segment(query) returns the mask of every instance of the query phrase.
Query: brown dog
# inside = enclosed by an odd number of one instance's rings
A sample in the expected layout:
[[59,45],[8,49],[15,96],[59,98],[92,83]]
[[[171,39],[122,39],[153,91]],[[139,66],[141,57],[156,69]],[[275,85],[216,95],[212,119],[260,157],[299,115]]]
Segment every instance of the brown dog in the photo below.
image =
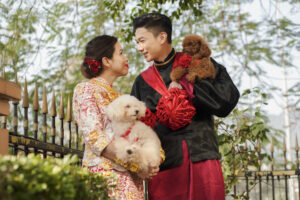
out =
[[178,83],[181,78],[187,73],[186,78],[189,82],[194,83],[195,83],[197,77],[199,81],[201,79],[210,78],[214,79],[215,77],[215,71],[213,63],[210,60],[211,51],[207,44],[203,38],[197,35],[189,35],[184,38],[184,39],[182,43],[183,50],[183,54],[192,56],[192,60],[189,67],[185,68],[180,66],[175,67],[172,71],[170,75],[172,81]]

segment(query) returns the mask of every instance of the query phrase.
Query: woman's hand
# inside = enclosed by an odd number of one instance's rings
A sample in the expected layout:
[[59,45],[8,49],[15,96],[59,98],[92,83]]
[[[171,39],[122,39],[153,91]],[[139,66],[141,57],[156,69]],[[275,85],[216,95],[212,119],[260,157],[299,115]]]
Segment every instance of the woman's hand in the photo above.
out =
[[[116,158],[115,147],[113,143],[111,143],[106,146],[106,147],[102,152],[102,156],[113,161],[130,171],[135,172],[138,170],[138,168],[136,171],[130,170],[132,169],[127,167],[133,166],[129,163],[122,163],[117,159],[120,162],[116,162]],[[143,179],[150,179],[155,176],[156,176],[159,171],[159,166],[154,166],[156,167],[149,167],[147,171],[141,171],[137,172],[137,176],[138,176]]]
[[114,143],[109,143],[104,150],[103,150],[101,155],[106,158],[112,160],[114,160],[115,156],[116,158],[115,148],[113,144]]
[[159,171],[159,166],[155,166],[157,167],[149,167],[148,171],[146,172],[147,171],[143,171],[137,172],[137,174],[140,178],[145,179],[150,179],[157,175],[157,174]]
[[157,167],[151,167],[149,171],[149,173],[150,179],[155,176],[156,176],[159,171],[159,166],[155,166]]

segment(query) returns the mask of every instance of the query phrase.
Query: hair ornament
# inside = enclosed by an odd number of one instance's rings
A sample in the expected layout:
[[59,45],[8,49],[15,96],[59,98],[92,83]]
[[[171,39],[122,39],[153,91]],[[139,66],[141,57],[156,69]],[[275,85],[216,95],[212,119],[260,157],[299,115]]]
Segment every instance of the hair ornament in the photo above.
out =
[[88,64],[89,68],[93,71],[93,73],[97,74],[98,73],[100,68],[101,68],[100,64],[101,63],[97,60],[87,58],[83,60],[85,61],[84,62]]

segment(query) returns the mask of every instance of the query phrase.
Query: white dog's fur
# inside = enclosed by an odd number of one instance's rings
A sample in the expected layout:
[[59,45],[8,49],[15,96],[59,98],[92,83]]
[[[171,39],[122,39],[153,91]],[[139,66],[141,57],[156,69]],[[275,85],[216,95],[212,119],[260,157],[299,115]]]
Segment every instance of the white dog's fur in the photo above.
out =
[[[148,172],[149,167],[155,167],[159,165],[161,160],[160,153],[161,144],[158,137],[154,131],[148,126],[138,120],[141,117],[145,117],[146,108],[145,104],[134,97],[129,95],[122,95],[109,104],[107,110],[107,114],[112,123],[113,130],[115,138],[113,142],[116,152],[116,157],[126,164],[132,162],[138,164],[139,170],[141,172]],[[132,126],[131,131],[127,137],[120,137]],[[133,122],[134,124],[132,127]]]

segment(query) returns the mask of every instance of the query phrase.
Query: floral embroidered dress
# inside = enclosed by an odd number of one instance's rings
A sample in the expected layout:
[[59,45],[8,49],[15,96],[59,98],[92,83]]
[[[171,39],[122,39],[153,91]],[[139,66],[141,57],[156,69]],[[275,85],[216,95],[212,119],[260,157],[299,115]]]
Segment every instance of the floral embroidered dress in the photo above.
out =
[[143,183],[141,179],[133,179],[129,172],[108,159],[104,158],[101,154],[104,149],[111,141],[113,137],[113,133],[110,121],[104,114],[108,104],[122,94],[115,91],[104,79],[98,77],[86,82],[80,83],[75,87],[73,99],[73,109],[75,120],[83,134],[83,139],[85,144],[85,148],[83,160],[83,166],[88,168],[92,172],[101,174],[110,179],[110,182],[116,186],[116,188],[112,189],[109,195],[119,200],[134,200],[143,199]]

